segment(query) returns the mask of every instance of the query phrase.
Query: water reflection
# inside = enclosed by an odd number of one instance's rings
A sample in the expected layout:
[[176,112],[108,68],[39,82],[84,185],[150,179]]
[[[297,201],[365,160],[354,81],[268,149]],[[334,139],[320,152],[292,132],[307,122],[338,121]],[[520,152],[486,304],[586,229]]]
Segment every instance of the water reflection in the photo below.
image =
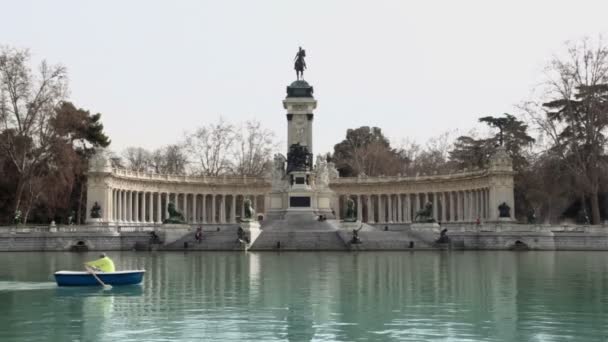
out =
[[[73,269],[92,256],[74,254],[46,253],[0,254],[0,264],[13,266],[0,271],[0,316],[9,318],[0,320],[0,340],[43,340],[50,333],[54,340],[126,341],[137,340],[313,341],[406,341],[436,340],[469,341],[567,340],[601,341],[608,323],[608,313],[603,309],[608,302],[608,256],[603,253],[557,252],[404,252],[348,253],[125,253],[112,255],[119,269],[145,268],[147,272],[142,286],[115,287],[110,291],[93,288],[49,288],[45,276],[58,268]],[[33,280],[47,286],[24,291],[14,289]]]

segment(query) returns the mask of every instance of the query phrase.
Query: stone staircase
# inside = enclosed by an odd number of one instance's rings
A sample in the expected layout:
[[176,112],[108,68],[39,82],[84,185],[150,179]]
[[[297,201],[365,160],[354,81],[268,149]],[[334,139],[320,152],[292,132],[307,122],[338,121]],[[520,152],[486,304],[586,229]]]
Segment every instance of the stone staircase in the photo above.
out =
[[347,247],[337,231],[333,230],[325,231],[291,231],[269,230],[264,230],[250,248],[251,251],[278,250],[314,250],[337,251],[342,251],[347,250]]
[[384,231],[380,230],[374,231],[367,231],[363,230],[359,231],[358,235],[361,241],[361,244],[350,244],[353,235],[351,231],[343,230],[339,232],[340,237],[344,240],[350,250],[396,250],[419,249],[436,249],[434,242],[436,238],[434,233],[423,233],[408,231]]
[[192,230],[180,238],[172,242],[161,247],[162,250],[244,250],[245,246],[241,243],[237,241],[237,235],[238,225],[221,225],[219,231],[216,230],[217,225],[211,226],[203,226],[203,237],[200,243],[196,241],[195,236],[196,231]]

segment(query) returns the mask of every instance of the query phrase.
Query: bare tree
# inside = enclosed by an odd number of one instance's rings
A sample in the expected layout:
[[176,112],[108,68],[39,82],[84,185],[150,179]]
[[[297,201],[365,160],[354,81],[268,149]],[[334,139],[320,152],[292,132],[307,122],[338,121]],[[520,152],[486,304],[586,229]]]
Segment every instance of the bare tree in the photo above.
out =
[[151,153],[149,164],[149,170],[153,172],[164,174],[185,174],[188,161],[184,145],[180,144],[172,144],[158,149]]
[[36,76],[30,69],[28,65],[30,58],[28,50],[18,50],[5,47],[1,47],[0,55],[0,150],[7,156],[17,173],[17,181],[14,210],[20,210],[25,190],[29,187],[36,188],[32,182],[46,171],[46,163],[52,156],[51,148],[53,136],[51,121],[58,103],[63,100],[67,91],[66,69],[59,65],[52,66],[43,61],[40,65]]
[[152,163],[152,154],[148,151],[143,148],[139,147],[128,147],[123,151],[122,156],[126,160],[127,164],[127,168],[134,171],[149,171],[151,167]]
[[549,148],[551,152],[560,157],[564,164],[573,176],[583,204],[587,196],[591,204],[592,220],[596,224],[600,222],[599,200],[600,176],[606,143],[606,130],[608,126],[608,48],[600,38],[596,44],[591,43],[588,38],[577,42],[566,44],[567,51],[564,57],[555,57],[547,68],[547,77],[546,88],[540,100],[526,103],[523,107],[529,119],[551,142]]
[[190,164],[194,173],[203,175],[216,176],[229,172],[233,167],[230,157],[230,152],[234,146],[236,138],[235,128],[232,124],[225,122],[221,117],[218,123],[212,124],[199,128],[192,133],[187,135],[185,144],[187,154],[191,162]]
[[236,131],[235,142],[232,155],[234,160],[233,174],[251,176],[262,176],[268,169],[273,151],[277,149],[276,143],[274,141],[275,135],[271,130],[262,128],[260,121],[248,121]]

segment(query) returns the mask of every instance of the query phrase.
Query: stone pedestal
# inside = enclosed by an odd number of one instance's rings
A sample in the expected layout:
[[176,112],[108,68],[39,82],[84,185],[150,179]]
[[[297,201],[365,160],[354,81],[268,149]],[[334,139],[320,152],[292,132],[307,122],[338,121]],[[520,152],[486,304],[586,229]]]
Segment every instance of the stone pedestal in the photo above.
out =
[[102,218],[88,218],[86,222],[89,225],[102,225],[104,222]]
[[162,230],[159,235],[160,235],[161,239],[165,245],[172,243],[178,240],[187,234],[191,232],[192,228],[186,224],[162,224]]
[[240,226],[243,230],[245,235],[249,240],[249,244],[247,245],[251,246],[261,233],[260,224],[258,221],[245,221],[240,223]]
[[346,230],[350,231],[361,228],[362,227],[362,223],[359,221],[350,221],[344,220],[339,222],[339,228],[342,230]]
[[439,233],[441,229],[440,225],[438,223],[432,222],[434,223],[414,223],[410,226],[413,231],[426,232],[434,232]]

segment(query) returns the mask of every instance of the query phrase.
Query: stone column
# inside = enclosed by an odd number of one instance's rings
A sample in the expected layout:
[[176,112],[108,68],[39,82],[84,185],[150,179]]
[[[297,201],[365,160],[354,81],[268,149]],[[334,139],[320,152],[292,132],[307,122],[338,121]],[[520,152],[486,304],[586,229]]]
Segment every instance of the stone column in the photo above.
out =
[[126,194],[126,190],[121,190],[121,220],[122,222],[126,222],[126,218],[127,212],[126,210],[127,208],[126,204],[127,200]]
[[212,208],[211,219],[210,223],[215,224],[216,222],[216,195],[214,194],[212,194]]
[[139,223],[139,193],[140,192],[137,191],[133,192],[134,198],[134,216],[133,221],[137,223],[138,221]]
[[402,199],[402,195],[400,192],[397,196],[397,216],[396,221],[400,223],[403,222],[403,210]]
[[462,221],[462,215],[461,213],[462,209],[462,205],[460,195],[460,191],[455,191],[454,193],[456,206],[455,210],[456,212],[455,216],[457,219],[457,221]]
[[146,219],[146,192],[144,191],[145,192],[141,192],[141,204],[140,202],[141,217],[140,222],[144,222],[143,223],[147,222]]
[[441,222],[447,222],[447,214],[446,197],[444,192],[440,192],[439,194],[441,205]]
[[234,193],[231,198],[232,199],[231,203],[230,216],[230,222],[232,223],[236,223],[236,196]]
[[201,215],[201,219],[202,223],[207,223],[208,221],[206,209],[206,194],[202,194],[201,199],[202,197],[201,207],[201,211],[202,211]]
[[116,210],[116,220],[117,222],[121,222],[122,218],[121,217],[121,204],[122,206],[121,197],[121,191],[122,190],[118,189],[116,191],[116,203],[117,201]]
[[472,221],[474,220],[473,216],[473,199],[472,190],[467,190],[467,221]]
[[407,223],[411,222],[411,217],[410,198],[410,194],[408,193],[407,192],[404,196],[404,218],[403,222]]
[[472,220],[475,222],[478,216],[478,210],[477,195],[477,191],[478,190],[474,189],[471,191],[472,203]]
[[129,222],[134,222],[134,191],[131,191],[130,189],[129,194],[129,212],[128,210],[129,216]]
[[438,212],[439,201],[438,200],[438,193],[436,192],[431,194],[433,195],[433,218],[436,220],[434,221],[439,221]]
[[116,194],[116,211],[115,209],[116,217],[116,221],[119,222],[121,221],[121,215],[120,217],[121,212],[121,208],[120,193],[120,189],[117,189],[115,190]]
[[414,193],[413,196],[413,202],[414,200],[413,206],[412,219],[414,219],[417,211],[420,209],[420,200],[418,194],[419,193]]
[[165,192],[165,202],[163,208],[162,208],[164,215],[165,218],[168,218],[168,205],[170,201],[170,194],[167,192]]
[[192,196],[192,210],[193,214],[192,219],[192,223],[195,223],[195,225],[198,221],[197,202],[197,197],[198,197],[196,193],[193,193]]
[[363,221],[363,211],[362,200],[361,196],[363,195],[358,194],[357,197],[357,220],[361,222]]
[[[162,193],[158,192],[156,194],[156,218],[155,222],[158,223],[162,223],[162,211],[161,198],[161,194]],[[151,192],[151,199],[153,199],[153,196]]]
[[240,208],[240,214],[241,218],[244,218],[244,213],[245,213],[244,209],[244,205],[246,198],[246,196],[245,195],[241,195],[242,199],[242,204]]
[[224,194],[221,195],[220,210],[220,218],[219,222],[223,224],[224,223],[226,223],[226,195]]
[[127,222],[128,220],[128,210],[127,212],[128,206],[128,199],[127,194],[128,194],[126,190],[122,190],[122,220],[123,222]]
[[113,188],[112,193],[113,208],[112,211],[112,221],[117,221],[117,190]]
[[367,209],[367,223],[373,223],[374,221],[372,204],[371,197],[372,196],[368,194],[366,195]]
[[335,213],[336,219],[341,219],[341,205],[340,203],[341,195],[337,194],[335,198],[335,204],[336,208],[334,209]]
[[188,215],[188,194],[184,193],[183,195],[182,193],[182,201],[184,208],[183,206],[184,219],[186,222],[190,222],[190,215]]
[[388,215],[388,222],[391,223],[394,221],[393,214],[393,198],[392,194],[388,194],[387,197]]
[[385,223],[385,215],[383,199],[383,195],[379,193],[378,198],[378,223]]
[[454,222],[455,220],[454,201],[454,192],[448,192],[447,195],[449,203],[449,220],[450,222]]

